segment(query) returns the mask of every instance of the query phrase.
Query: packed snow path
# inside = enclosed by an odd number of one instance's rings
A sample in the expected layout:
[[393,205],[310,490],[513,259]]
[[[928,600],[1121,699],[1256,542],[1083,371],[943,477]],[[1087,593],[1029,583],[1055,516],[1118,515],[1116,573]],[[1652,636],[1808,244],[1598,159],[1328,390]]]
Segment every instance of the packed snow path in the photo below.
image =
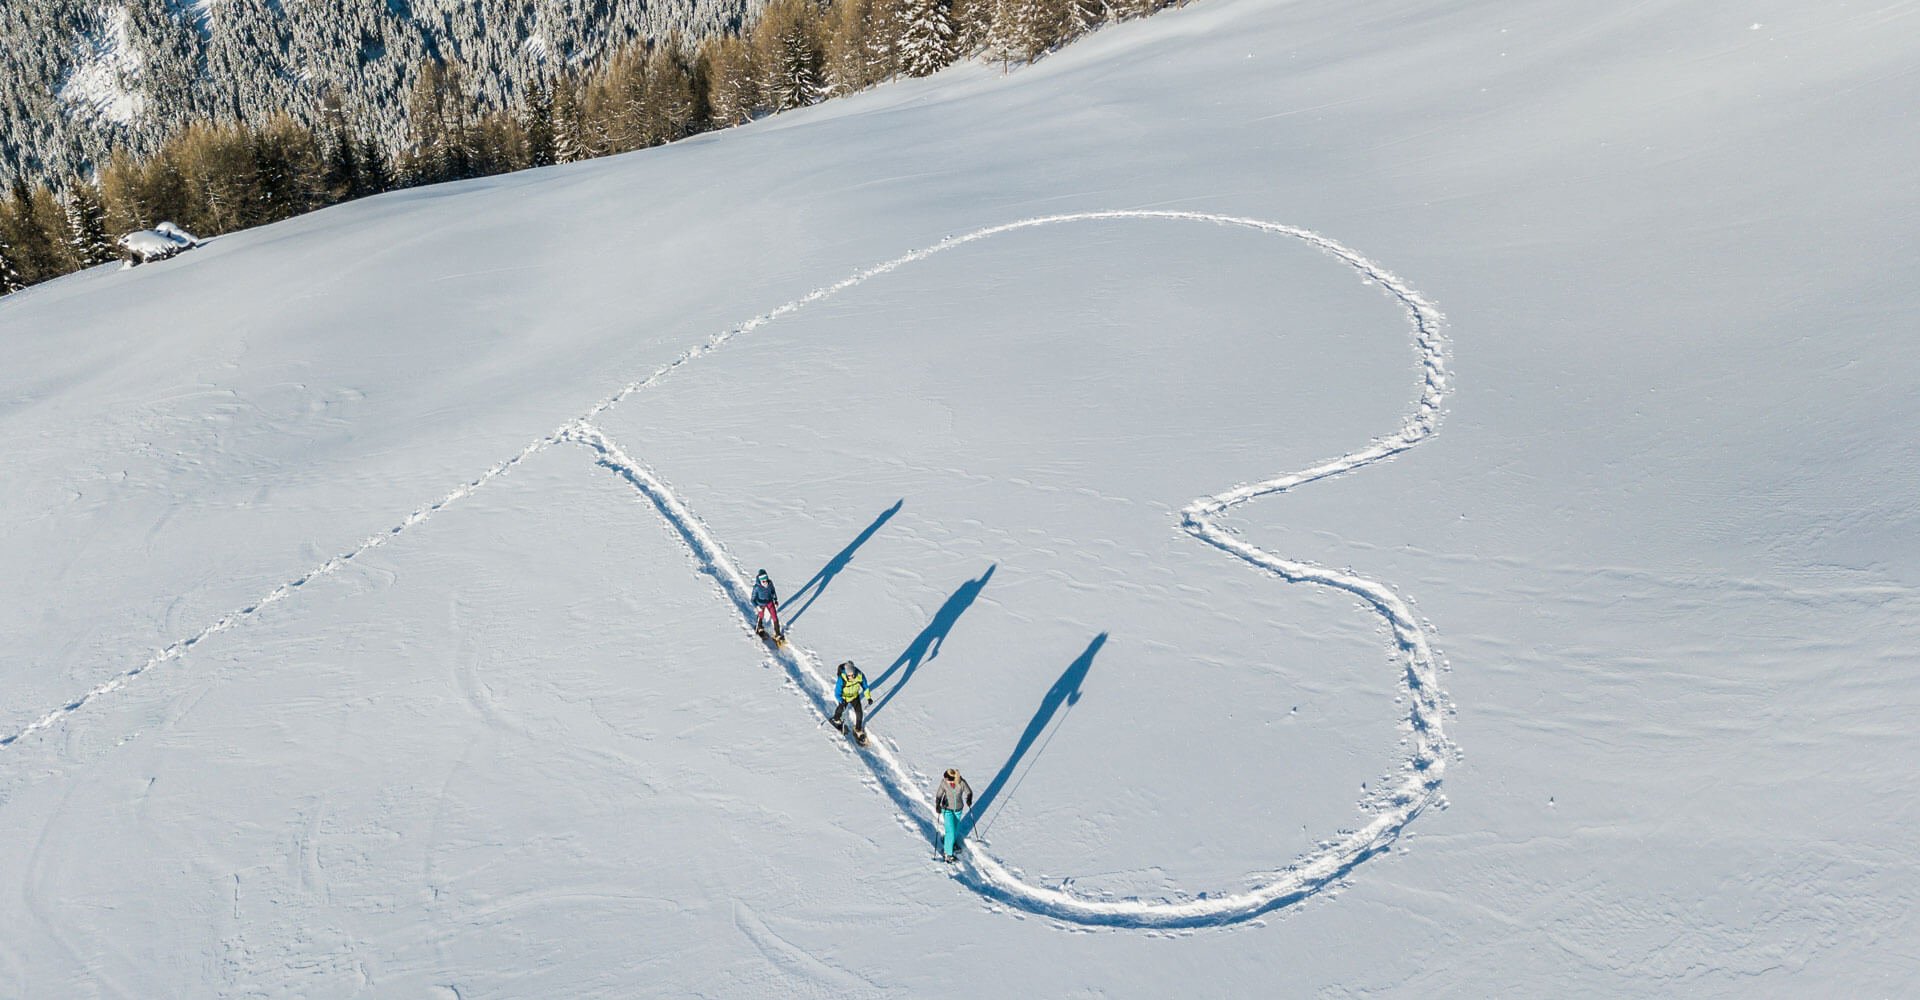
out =
[[[1385,619],[1403,656],[1409,732],[1398,782],[1365,803],[1370,819],[1358,829],[1344,830],[1280,871],[1255,877],[1253,887],[1232,894],[1199,894],[1184,900],[1095,899],[1025,881],[974,841],[963,855],[958,877],[986,897],[1020,909],[1076,924],[1132,928],[1200,927],[1240,922],[1311,895],[1394,842],[1409,822],[1437,801],[1447,760],[1456,752],[1444,732],[1445,700],[1437,682],[1440,666],[1423,623],[1390,587],[1363,577],[1273,555],[1233,536],[1215,520],[1234,506],[1358,469],[1408,450],[1435,433],[1449,386],[1441,315],[1435,307],[1394,276],[1357,252],[1309,230],[1253,219],[1198,212],[1119,210],[1045,216],[979,229],[900,255],[726,329],[641,380],[627,384],[583,414],[405,519],[174,644],[0,740],[1,748],[47,728],[161,663],[179,658],[203,640],[233,627],[472,493],[539,451],[563,442],[582,445],[645,496],[684,541],[700,570],[712,578],[735,608],[743,631],[751,617],[748,583],[724,547],[664,483],[592,424],[594,417],[734,338],[854,286],[949,249],[1017,230],[1095,220],[1168,220],[1237,226],[1300,240],[1329,253],[1387,291],[1406,309],[1422,364],[1420,394],[1413,411],[1398,432],[1318,466],[1199,498],[1182,510],[1180,528],[1193,537],[1289,582],[1310,583],[1352,593]],[[911,831],[933,842],[932,805],[919,778],[880,740],[859,752]],[[790,646],[774,654],[818,711],[833,705],[833,681],[813,652]]]

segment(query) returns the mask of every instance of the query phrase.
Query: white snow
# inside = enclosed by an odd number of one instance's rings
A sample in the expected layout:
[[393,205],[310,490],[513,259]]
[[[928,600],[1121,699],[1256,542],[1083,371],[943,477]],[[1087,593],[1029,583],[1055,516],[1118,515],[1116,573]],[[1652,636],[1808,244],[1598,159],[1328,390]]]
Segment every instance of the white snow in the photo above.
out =
[[[1920,691],[1907,668],[1920,626],[1914,244],[1920,209],[1912,13],[1657,1],[1621,9],[1556,4],[1209,0],[1098,34],[1027,70],[970,66],[636,155],[381,197],[216,241],[166,267],[80,273],[0,301],[0,565],[0,760],[0,995],[611,996],[1907,995],[1920,988],[1920,808],[1908,792]],[[955,872],[931,859],[931,777],[952,765],[981,793],[970,851]],[[867,751],[822,725],[830,665],[851,657],[878,683]],[[764,565],[782,589],[793,644],[771,651],[747,628],[742,578]]]
[[136,123],[145,112],[147,100],[138,83],[144,65],[128,37],[128,8],[120,6],[97,8],[104,29],[99,37],[81,37],[76,54],[76,66],[57,93],[62,100],[80,109],[83,114],[101,117],[123,125]]
[[133,256],[130,263],[145,262],[167,259],[200,245],[200,241],[171,222],[161,222],[152,229],[133,232],[121,236],[117,242]]

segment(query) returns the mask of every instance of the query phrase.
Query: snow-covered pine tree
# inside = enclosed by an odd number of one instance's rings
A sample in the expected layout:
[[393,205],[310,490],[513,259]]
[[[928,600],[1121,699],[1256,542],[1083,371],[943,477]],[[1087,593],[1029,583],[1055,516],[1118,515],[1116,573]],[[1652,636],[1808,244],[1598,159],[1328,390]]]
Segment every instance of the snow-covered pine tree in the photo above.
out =
[[954,53],[977,53],[988,47],[997,0],[953,0],[951,11],[955,32]]
[[867,20],[869,27],[866,51],[869,80],[874,84],[892,79],[902,71],[901,40],[905,32],[907,0],[868,0]]
[[3,233],[0,233],[0,295],[6,295],[24,288],[25,284],[14,261],[14,254]]
[[764,96],[776,112],[818,103],[825,95],[824,54],[817,38],[818,9],[808,0],[773,0],[764,11],[755,32],[757,42],[762,49],[762,65],[765,72]]
[[915,77],[925,77],[944,67],[953,59],[954,33],[951,0],[903,0],[901,20],[902,28],[899,45],[901,70]]
[[1068,23],[1067,0],[1000,0],[996,7],[989,48],[993,57],[1009,63],[1016,61],[1030,63],[1061,43],[1067,37]]
[[1111,19],[1117,19],[1111,8],[1110,0],[1065,0],[1065,29],[1061,41],[1071,39],[1087,32]]
[[554,102],[552,92],[543,81],[536,78],[529,84],[526,102],[522,110],[522,125],[526,138],[529,165],[533,167],[549,166],[557,162],[557,139],[554,120]]
[[89,267],[114,261],[120,256],[107,234],[104,209],[97,189],[90,183],[77,181],[72,184],[66,204],[70,253],[80,267]]
[[586,158],[588,154],[581,135],[581,118],[577,92],[573,80],[569,77],[562,77],[556,81],[553,93],[552,115],[553,125],[554,158],[556,163],[571,163]]

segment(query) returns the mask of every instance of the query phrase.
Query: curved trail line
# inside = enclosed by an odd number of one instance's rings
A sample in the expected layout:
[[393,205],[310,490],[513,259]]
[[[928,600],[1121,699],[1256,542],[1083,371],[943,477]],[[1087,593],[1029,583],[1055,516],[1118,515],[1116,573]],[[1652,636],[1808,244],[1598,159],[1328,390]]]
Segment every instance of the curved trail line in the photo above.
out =
[[[1310,231],[1251,219],[1183,212],[1100,212],[1048,217],[980,230],[901,257],[834,286],[827,294],[954,246],[1022,228],[1095,219],[1175,219],[1241,226],[1297,238],[1327,251],[1387,290],[1407,311],[1422,364],[1421,391],[1413,412],[1395,434],[1318,466],[1197,499],[1181,511],[1180,528],[1201,541],[1286,580],[1343,590],[1361,599],[1387,621],[1406,664],[1402,681],[1409,698],[1409,737],[1398,783],[1373,796],[1364,806],[1372,815],[1360,829],[1345,830],[1284,870],[1255,877],[1256,885],[1242,892],[1177,900],[1089,898],[1067,889],[1037,885],[1014,873],[976,842],[965,852],[957,875],[987,898],[1033,913],[1076,924],[1142,929],[1216,926],[1241,922],[1304,898],[1332,884],[1369,857],[1391,846],[1408,823],[1438,800],[1446,762],[1457,753],[1444,731],[1445,703],[1438,684],[1439,666],[1424,625],[1391,587],[1357,575],[1275,556],[1239,539],[1218,524],[1216,518],[1235,506],[1369,466],[1411,448],[1435,433],[1449,385],[1441,313],[1415,291],[1357,252]],[[655,473],[626,453],[587,418],[561,432],[561,437],[591,449],[597,461],[641,492],[687,546],[699,571],[711,577],[739,614],[743,630],[753,618],[748,579],[707,527]],[[859,753],[911,829],[933,843],[933,805],[913,773],[883,741],[875,741]],[[816,710],[824,714],[834,706],[833,683],[822,661],[810,650],[789,646],[773,653]]]
[[[1441,313],[1404,282],[1354,250],[1309,230],[1255,219],[1209,213],[1153,210],[1115,210],[1043,216],[975,230],[887,260],[721,331],[648,375],[617,390],[581,415],[391,527],[174,644],[1,740],[0,749],[51,726],[159,664],[181,657],[201,641],[244,623],[259,612],[475,492],[537,452],[562,442],[581,444],[648,498],[746,621],[749,589],[726,550],[668,487],[592,425],[592,418],[732,339],[875,277],[950,249],[1013,231],[1060,224],[1106,220],[1172,220],[1240,227],[1297,239],[1334,256],[1389,293],[1407,310],[1423,368],[1420,397],[1399,432],[1312,468],[1199,498],[1183,509],[1179,527],[1198,540],[1283,579],[1348,591],[1384,617],[1404,658],[1410,732],[1398,784],[1368,800],[1369,822],[1321,843],[1316,850],[1243,892],[1179,900],[1097,899],[1025,881],[974,843],[956,872],[960,879],[987,898],[1069,923],[1127,928],[1179,928],[1235,924],[1306,897],[1335,882],[1365,859],[1389,847],[1409,822],[1438,800],[1446,763],[1457,752],[1444,733],[1445,704],[1438,685],[1439,666],[1424,626],[1392,588],[1367,578],[1273,555],[1233,536],[1214,519],[1237,505],[1359,469],[1408,450],[1435,433],[1449,386]],[[931,805],[912,774],[881,741],[862,751],[881,787],[903,812],[906,822],[932,842]],[[807,697],[823,712],[831,706],[831,683],[814,653],[791,646],[775,654]]]

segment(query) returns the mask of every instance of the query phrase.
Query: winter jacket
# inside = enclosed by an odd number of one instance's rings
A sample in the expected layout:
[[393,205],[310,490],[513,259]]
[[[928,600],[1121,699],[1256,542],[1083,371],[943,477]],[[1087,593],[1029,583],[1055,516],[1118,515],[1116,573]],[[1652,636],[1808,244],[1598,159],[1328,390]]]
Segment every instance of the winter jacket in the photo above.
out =
[[942,779],[938,784],[935,800],[936,810],[959,812],[971,807],[974,797],[973,790],[962,776],[956,783],[951,784]]
[[777,601],[777,594],[773,585],[769,579],[762,579],[757,581],[751,595],[751,601],[757,607],[772,604]]
[[857,701],[869,691],[866,679],[857,667],[849,672],[843,672],[838,675],[840,684],[840,701],[845,702],[852,702]]

